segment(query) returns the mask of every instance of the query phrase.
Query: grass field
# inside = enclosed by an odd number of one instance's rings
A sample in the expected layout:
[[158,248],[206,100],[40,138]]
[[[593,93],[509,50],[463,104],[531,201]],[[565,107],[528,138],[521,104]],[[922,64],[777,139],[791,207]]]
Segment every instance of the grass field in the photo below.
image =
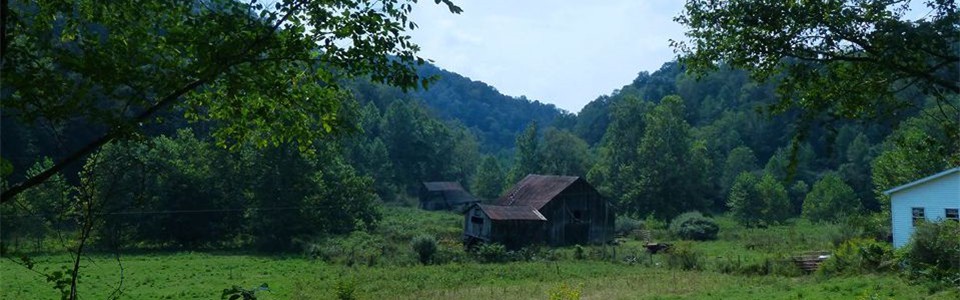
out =
[[[382,228],[362,238],[376,241],[376,257],[357,260],[364,263],[346,263],[343,258],[310,259],[305,255],[271,256],[235,253],[202,253],[180,252],[128,254],[121,257],[119,264],[113,255],[93,254],[83,260],[80,292],[84,299],[104,299],[113,294],[122,278],[122,299],[217,299],[224,288],[236,285],[250,288],[267,282],[271,290],[257,294],[263,299],[332,299],[339,285],[341,290],[353,290],[358,299],[546,299],[563,285],[581,292],[584,299],[922,299],[957,299],[960,295],[956,290],[932,291],[921,285],[913,285],[894,274],[882,274],[827,278],[819,275],[758,275],[728,274],[718,271],[717,264],[734,257],[748,264],[794,251],[829,246],[830,232],[837,228],[817,228],[809,224],[763,229],[739,229],[724,220],[720,240],[693,244],[694,248],[704,254],[704,268],[699,271],[683,271],[667,268],[659,256],[638,255],[639,241],[630,240],[618,247],[618,259],[600,260],[589,254],[603,249],[588,248],[588,258],[581,260],[571,258],[572,248],[562,249],[553,254],[558,259],[492,264],[455,259],[443,264],[421,266],[406,245],[410,236],[420,232],[428,232],[439,237],[444,251],[456,252],[455,245],[443,242],[455,234],[460,218],[452,214],[419,212],[411,209],[387,208]],[[0,299],[55,299],[60,295],[45,278],[4,258],[0,263]],[[71,262],[68,255],[36,255],[34,269],[47,273],[61,269]],[[636,254],[640,262],[627,264],[623,259]],[[784,242],[789,237],[795,242]]]

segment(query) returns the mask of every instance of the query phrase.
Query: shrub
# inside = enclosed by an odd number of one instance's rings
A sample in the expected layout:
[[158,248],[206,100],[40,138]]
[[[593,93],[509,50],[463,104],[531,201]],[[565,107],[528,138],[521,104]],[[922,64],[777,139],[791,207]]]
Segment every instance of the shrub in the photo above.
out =
[[652,213],[647,215],[647,216],[643,221],[643,228],[649,230],[655,230],[664,229],[666,228],[666,224],[662,221],[658,219],[657,219]]
[[881,212],[864,215],[855,215],[848,218],[844,225],[847,228],[855,228],[859,230],[861,235],[865,237],[870,237],[877,240],[888,240],[891,236],[891,226],[889,212]]
[[625,236],[636,230],[642,229],[644,225],[643,221],[632,218],[628,216],[620,216],[616,218],[615,225],[615,232],[621,236]]
[[685,213],[678,216],[670,223],[670,231],[682,239],[703,241],[704,240],[716,240],[719,229],[718,224],[711,218],[704,217],[701,213],[695,211]]
[[432,257],[430,261],[435,264],[442,264],[452,262],[462,262],[470,260],[468,253],[464,251],[463,243],[460,240],[448,238],[441,238],[437,240],[438,250]]
[[508,251],[508,259],[515,261],[534,261],[543,259],[547,258],[548,254],[544,252],[541,246],[535,244],[530,246],[521,248],[521,249],[514,251]]
[[818,272],[825,275],[854,274],[858,274],[890,270],[895,261],[892,249],[889,244],[870,239],[858,238],[854,238],[843,243],[835,249],[831,257],[822,263]]
[[671,268],[686,270],[701,270],[703,261],[700,253],[693,249],[691,244],[687,242],[680,242],[672,246],[667,253],[666,260],[666,265]]
[[368,266],[374,266],[386,251],[384,247],[386,243],[383,238],[363,231],[356,231],[347,236],[328,239],[306,244],[305,251],[307,256],[313,259],[320,259],[327,262],[336,263],[340,263],[350,266],[357,264],[364,264]]
[[922,277],[937,281],[945,282],[951,285],[960,286],[960,222],[948,221],[933,223],[921,222],[916,228],[903,256],[907,272],[913,277]]
[[438,245],[436,240],[432,235],[419,235],[413,238],[411,242],[411,246],[414,251],[418,254],[419,261],[423,264],[427,264],[435,253],[437,252]]
[[495,263],[504,262],[508,260],[508,254],[506,249],[504,245],[499,244],[495,243],[487,243],[479,245],[475,248],[474,252],[477,257],[479,261],[486,263]]
[[222,292],[221,299],[231,299],[254,300],[258,299],[257,292],[262,291],[269,291],[269,287],[265,282],[258,287],[247,289],[243,288],[239,286],[235,285],[228,289],[224,289]]
[[585,252],[584,248],[580,245],[575,245],[574,250],[574,258],[578,260],[582,260],[586,258]]
[[356,292],[356,282],[351,279],[339,278],[335,283],[334,289],[335,289],[334,293],[337,300],[353,300],[358,299]]

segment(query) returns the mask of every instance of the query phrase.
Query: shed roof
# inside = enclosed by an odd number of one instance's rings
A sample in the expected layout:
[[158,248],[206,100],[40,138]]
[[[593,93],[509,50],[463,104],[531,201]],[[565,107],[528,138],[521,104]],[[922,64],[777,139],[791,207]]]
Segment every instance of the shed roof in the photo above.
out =
[[518,220],[541,221],[546,221],[546,218],[535,209],[529,206],[507,206],[497,205],[477,204],[480,209],[492,220]]
[[495,202],[499,205],[506,206],[528,206],[538,210],[575,182],[581,177],[571,176],[563,176],[545,175],[529,174]]
[[925,183],[947,175],[960,171],[960,167],[955,167],[926,177],[925,177],[909,183],[904,184],[894,188],[884,191],[883,193],[888,196],[896,192],[903,190]]

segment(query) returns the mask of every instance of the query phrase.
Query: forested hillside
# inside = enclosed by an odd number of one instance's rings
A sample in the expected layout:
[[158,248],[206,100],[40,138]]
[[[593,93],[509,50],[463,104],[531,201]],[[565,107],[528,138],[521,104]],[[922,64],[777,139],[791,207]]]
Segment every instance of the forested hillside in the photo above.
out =
[[548,104],[522,97],[513,97],[504,95],[485,83],[471,80],[456,73],[441,69],[433,65],[427,64],[419,68],[419,74],[424,77],[437,79],[426,89],[419,89],[406,94],[397,88],[363,82],[358,83],[355,89],[361,102],[373,102],[383,111],[393,99],[415,99],[421,101],[439,118],[445,121],[457,121],[476,134],[484,152],[496,152],[513,147],[513,139],[528,123],[535,121],[541,124],[551,124],[559,118],[568,122],[574,115],[559,109],[552,104]]
[[[913,89],[896,95],[911,105],[871,121],[837,119],[826,114],[810,119],[798,118],[798,111],[770,112],[780,101],[775,89],[777,82],[757,83],[745,72],[723,67],[700,78],[685,72],[684,67],[672,61],[653,73],[642,72],[633,82],[588,104],[578,115],[574,132],[593,147],[598,159],[587,177],[606,194],[621,203],[626,212],[644,214],[653,213],[667,218],[687,210],[722,211],[739,208],[730,198],[755,188],[749,176],[770,176],[763,189],[785,192],[782,204],[787,212],[770,220],[782,219],[801,214],[808,192],[817,190],[824,177],[839,176],[855,193],[842,201],[855,202],[854,208],[878,212],[883,204],[877,193],[920,174],[931,174],[957,163],[957,142],[935,103]],[[927,159],[899,157],[905,153],[914,153]]]

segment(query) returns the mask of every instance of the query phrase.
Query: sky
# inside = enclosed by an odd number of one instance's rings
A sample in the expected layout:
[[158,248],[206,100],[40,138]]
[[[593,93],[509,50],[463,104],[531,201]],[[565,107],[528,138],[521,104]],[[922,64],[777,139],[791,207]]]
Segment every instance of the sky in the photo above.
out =
[[668,43],[670,39],[683,39],[683,28],[671,20],[682,11],[683,0],[605,0],[601,1],[541,0],[454,0],[464,11],[459,15],[450,13],[446,6],[434,4],[432,0],[424,0],[414,9],[411,19],[420,26],[410,34],[421,49],[421,56],[432,59],[439,67],[491,85],[504,94],[553,104],[567,111],[577,113],[587,103],[629,83],[642,71],[656,71],[662,64],[676,57]]

